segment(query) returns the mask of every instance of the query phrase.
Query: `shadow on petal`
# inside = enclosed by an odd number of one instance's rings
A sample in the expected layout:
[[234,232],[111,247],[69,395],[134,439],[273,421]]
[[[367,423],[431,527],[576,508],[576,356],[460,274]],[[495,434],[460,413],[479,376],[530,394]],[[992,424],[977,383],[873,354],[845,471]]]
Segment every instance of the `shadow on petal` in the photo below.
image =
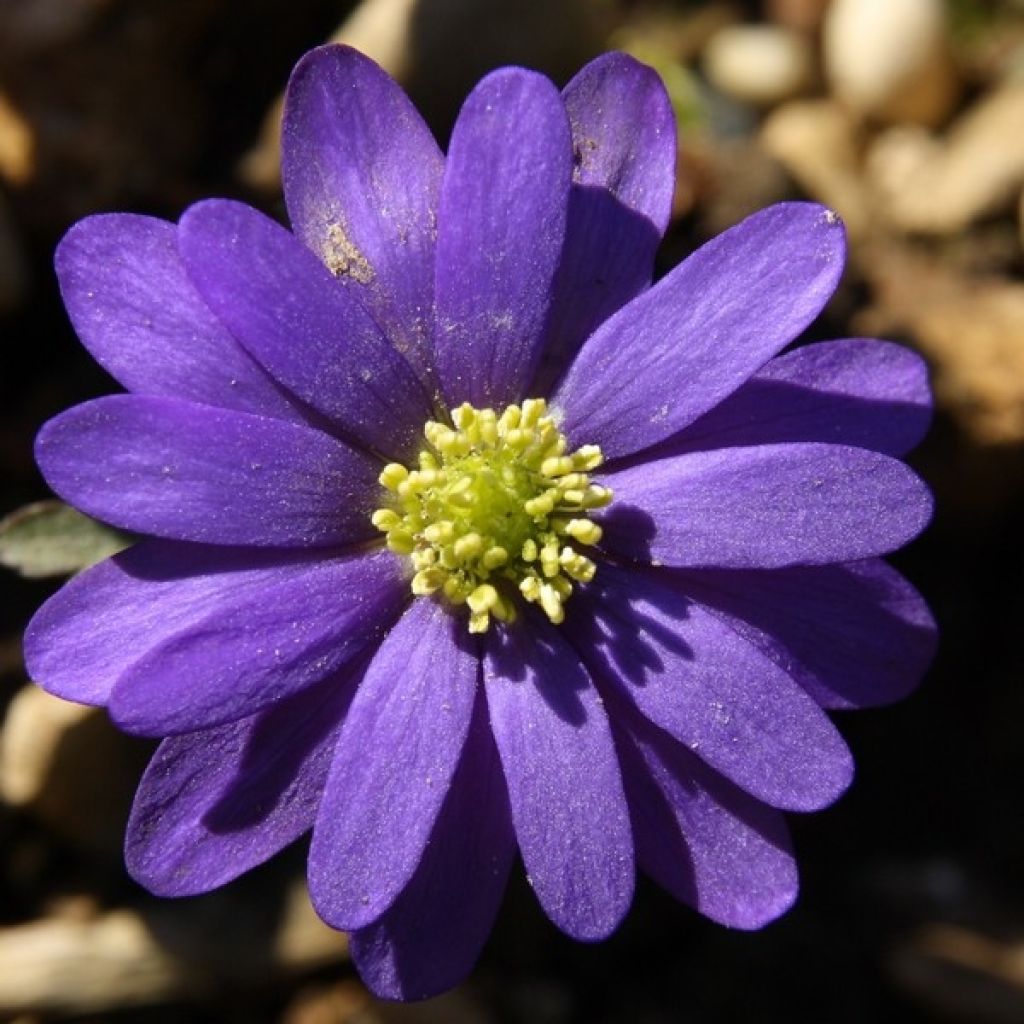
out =
[[788,381],[755,378],[696,421],[668,439],[638,454],[609,462],[609,467],[618,470],[670,457],[721,448],[783,443],[818,442],[854,446],[898,456],[913,445],[926,427],[931,411],[916,403],[873,399],[855,395],[824,392],[817,388]]
[[[651,678],[667,670],[660,648],[685,661],[693,661],[697,655],[683,637],[683,630],[668,625],[642,610],[643,603],[653,603],[666,618],[681,625],[691,617],[690,602],[681,595],[670,595],[668,591],[660,589],[641,594],[618,585],[599,571],[597,577],[585,589],[587,604],[585,612],[574,618],[572,624],[574,639],[586,645],[588,658],[598,676],[620,678],[631,686],[644,687]],[[629,672],[621,671],[627,665]]]
[[300,771],[308,770],[308,756],[320,745],[333,747],[332,733],[337,735],[370,657],[360,658],[357,669],[344,671],[318,684],[309,692],[300,694],[263,713],[248,737],[235,777],[203,817],[203,824],[213,833],[227,833],[244,830],[260,822],[288,791]]
[[529,392],[534,395],[549,394],[587,338],[609,317],[650,284],[653,254],[661,240],[661,233],[651,220],[627,206],[608,189],[602,186],[574,184],[570,191],[566,242],[555,284],[555,297],[547,328],[547,340],[541,363]]
[[[511,627],[501,627],[495,630],[493,639],[489,639],[488,652],[493,674],[518,685],[531,685],[561,720],[572,725],[581,725],[587,721],[587,711],[579,695],[591,686],[588,676],[578,661],[566,658],[565,651],[558,646],[558,635],[534,609],[528,608],[519,623]],[[540,666],[558,664],[557,680],[549,671],[541,671]]]

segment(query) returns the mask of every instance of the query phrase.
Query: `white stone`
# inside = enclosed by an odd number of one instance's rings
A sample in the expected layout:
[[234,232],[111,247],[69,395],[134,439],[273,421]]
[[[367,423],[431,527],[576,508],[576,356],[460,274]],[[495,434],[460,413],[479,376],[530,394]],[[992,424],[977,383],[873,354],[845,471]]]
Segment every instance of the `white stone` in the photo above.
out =
[[237,922],[246,920],[245,897],[230,888],[195,901],[168,903],[142,901],[136,909],[121,908],[83,918],[54,915],[0,929],[0,1015],[6,1020],[18,1014],[34,1015],[101,1014],[136,1006],[203,999],[235,987],[244,990],[318,970],[335,969],[347,956],[347,938],[318,920],[303,886],[294,884],[285,892],[277,921],[247,927]]
[[28,807],[45,795],[45,790],[60,744],[71,729],[98,713],[95,709],[55,698],[34,686],[29,685],[22,688],[10,702],[0,735],[0,800],[11,806]]
[[1010,208],[1024,183],[1024,86],[1012,83],[990,92],[955,122],[944,138],[937,138],[917,126],[894,127],[879,135],[868,152],[866,174],[880,208],[891,225],[902,231],[952,235],[962,231],[981,218]]
[[825,73],[834,94],[858,113],[894,123],[904,121],[936,125],[951,113],[959,94],[959,84],[949,53],[945,7],[942,0],[834,0],[824,22],[823,49]]
[[703,68],[709,80],[720,90],[734,99],[760,106],[771,106],[805,91],[814,78],[814,56],[809,40],[797,32],[773,25],[742,25],[724,28],[713,36],[704,51]]

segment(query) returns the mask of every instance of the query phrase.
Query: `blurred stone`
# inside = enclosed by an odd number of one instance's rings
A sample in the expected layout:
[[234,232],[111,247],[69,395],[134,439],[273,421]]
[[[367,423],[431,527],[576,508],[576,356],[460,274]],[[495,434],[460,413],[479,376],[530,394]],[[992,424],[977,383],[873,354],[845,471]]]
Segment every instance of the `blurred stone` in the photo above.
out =
[[122,910],[107,914],[95,921],[85,922],[51,918],[0,930],[0,1014],[37,1011],[92,1012],[149,1002],[188,992],[192,978],[156,944],[141,920],[132,911]]
[[814,78],[814,54],[809,40],[797,32],[773,25],[738,25],[723,29],[711,39],[703,54],[703,68],[708,78],[718,89],[737,100],[762,107],[773,106],[808,90]]
[[737,23],[742,15],[733,3],[717,2],[700,5],[695,8],[657,4],[639,6],[609,38],[608,48],[625,50],[641,59],[645,53],[660,52],[668,59],[687,64],[695,62],[713,37],[726,27]]
[[1009,85],[984,97],[954,124],[944,141],[935,138],[921,128],[909,126],[891,129],[878,137],[869,152],[865,171],[886,219],[900,231],[954,235],[984,216],[1010,207],[1024,183],[1024,85]]
[[945,8],[942,0],[834,0],[825,19],[823,40],[825,73],[835,95],[859,114],[889,122],[912,122],[934,126],[945,120],[955,107],[961,89],[949,50]]
[[112,726],[103,711],[59,699],[30,684],[21,689],[10,702],[0,733],[0,798],[9,805],[30,812],[64,838],[89,851],[109,854],[118,852],[132,795],[149,751],[149,744],[127,737]]
[[875,305],[854,320],[852,331],[869,335],[909,334],[933,367],[933,381],[938,405],[949,412],[978,445],[1020,444],[1024,439],[1024,284],[996,277],[959,275],[944,266],[905,247],[891,244],[871,244],[858,253],[858,266],[872,286]]
[[974,1024],[1016,1024],[1024,1019],[1024,937],[1013,940],[986,934],[973,929],[951,924],[932,924],[900,943],[889,959],[890,972],[900,986],[919,1001],[940,1013],[943,1018],[970,1021]]
[[0,176],[13,186],[25,185],[32,177],[35,165],[34,155],[35,145],[33,134],[29,125],[4,93],[0,92]]
[[0,1016],[35,1012],[69,1014],[102,1013],[134,1006],[214,997],[232,989],[248,990],[338,963],[347,955],[346,938],[318,920],[301,885],[293,885],[279,913],[263,914],[261,908],[252,909],[252,893],[232,888],[182,903],[147,902],[136,909],[119,909],[88,919],[56,916],[0,930]]
[[858,128],[850,113],[834,100],[793,101],[775,110],[763,124],[760,141],[765,151],[780,162],[805,192],[841,214],[851,238],[859,238],[867,232],[870,222],[870,210],[868,196],[861,177],[858,158],[860,142]]
[[61,739],[68,730],[95,713],[95,709],[56,698],[30,685],[21,689],[9,705],[0,736],[0,799],[13,807],[24,807],[38,800],[46,789],[46,780]]
[[333,36],[330,41],[349,45],[371,57],[397,79],[404,79],[408,74],[412,57],[411,46],[411,24],[417,0],[363,0]]

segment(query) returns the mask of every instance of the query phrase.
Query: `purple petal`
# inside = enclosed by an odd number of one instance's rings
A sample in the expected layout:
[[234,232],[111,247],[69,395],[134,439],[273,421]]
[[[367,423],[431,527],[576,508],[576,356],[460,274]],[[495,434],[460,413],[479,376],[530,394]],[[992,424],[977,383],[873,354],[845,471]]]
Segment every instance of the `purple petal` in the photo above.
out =
[[364,982],[380,998],[408,1000],[427,998],[447,990],[464,979],[472,969],[496,917],[516,851],[505,785],[487,722],[483,699],[480,695],[461,760],[417,871],[393,905],[374,923],[351,935],[350,952]]
[[602,479],[615,493],[615,502],[601,520],[608,549],[633,559],[668,565],[743,568],[774,568],[798,563],[817,564],[862,559],[897,549],[918,534],[929,522],[932,505],[927,487],[903,464],[883,454],[838,445],[798,443],[715,450],[672,457],[606,475]]
[[639,728],[618,736],[640,867],[672,895],[720,924],[741,929],[757,929],[784,913],[794,903],[798,890],[798,875],[787,828],[782,814],[756,801],[710,770],[698,759],[651,728]]
[[455,126],[442,184],[438,222],[436,293],[438,322],[434,338],[442,392],[452,406],[466,400],[478,406],[499,406],[521,398],[537,367],[564,237],[572,164],[572,147],[566,110],[555,86],[540,74],[507,67],[488,75],[467,98]]
[[390,455],[406,455],[431,413],[429,401],[411,367],[387,340],[351,292],[341,289],[313,254],[283,227],[244,204],[214,199],[194,206],[182,217],[179,242],[185,266],[206,302],[252,355],[278,381],[351,436],[367,446]]
[[711,448],[786,442],[818,441],[862,447],[899,457],[917,445],[927,432],[931,418],[931,399],[926,365],[916,353],[894,343],[865,339],[844,339],[805,346],[771,361],[736,392],[673,438],[649,452],[651,458]]
[[845,743],[819,706],[773,661],[701,605],[648,573],[602,565],[595,581],[572,598],[567,629],[596,681],[628,695],[641,713],[723,775],[759,799],[783,809],[806,811],[829,805],[846,789],[853,775],[853,762]]
[[184,632],[229,602],[249,601],[251,593],[263,592],[273,580],[305,571],[313,555],[300,559],[281,553],[242,549],[222,549],[162,541],[143,541],[70,580],[37,611],[25,634],[25,658],[30,675],[39,685],[56,696],[86,704],[105,704],[115,683],[144,653],[171,637]]
[[388,551],[344,559],[319,560],[266,571],[263,586],[229,594],[205,616],[149,648],[121,675],[110,696],[109,708],[112,719],[122,730],[140,735],[163,736],[192,732],[249,716],[333,674],[372,645],[377,645],[407,598],[409,587],[397,559]]
[[310,893],[318,913],[329,924],[343,930],[359,929],[376,920],[398,897],[418,865],[447,792],[467,735],[477,688],[479,661],[463,622],[447,608],[428,599],[414,602],[384,641],[359,688],[343,729],[314,831],[309,864]]
[[903,698],[916,687],[934,655],[937,643],[936,626],[921,596],[891,567],[877,559],[845,565],[793,568],[768,572],[700,570],[678,574],[679,585],[780,665],[823,707],[841,709],[883,705]]
[[571,125],[575,164],[563,253],[541,376],[530,393],[542,393],[598,325],[650,284],[655,252],[669,220],[675,177],[676,155],[675,118],[660,75],[623,53],[608,53],[586,65],[562,92]]
[[365,305],[393,343],[425,377],[429,375],[437,201],[444,159],[430,132],[402,90],[374,62],[348,47],[327,46],[312,51],[298,63],[288,85],[282,136],[283,185],[289,214],[297,236],[324,261],[341,283]]
[[[676,158],[675,120],[668,95],[658,72],[622,52],[606,53],[586,65],[566,86],[563,95],[571,126],[575,157],[574,181],[583,186],[597,186],[608,191],[622,204],[650,222],[660,236],[669,224],[674,185]],[[647,261],[653,260],[653,251],[646,252]]]
[[629,908],[634,886],[633,846],[619,766],[607,718],[598,695],[577,656],[558,631],[532,615],[516,626],[487,634],[484,673],[491,722],[507,782],[513,821],[528,877],[545,912],[558,927],[575,939],[596,940],[611,934]]
[[353,693],[355,680],[346,675],[331,677],[311,689],[288,698],[275,708],[230,724],[165,740],[159,747],[139,785],[127,830],[125,856],[128,871],[141,884],[159,896],[187,896],[211,890],[259,865],[312,827],[340,726]]
[[368,521],[379,487],[373,461],[317,430],[281,421],[167,398],[115,395],[78,405],[45,424],[36,440],[36,460],[52,489],[83,512],[125,529],[168,538],[220,544],[275,546],[326,546],[369,540],[376,532]]
[[76,332],[97,361],[126,388],[137,393],[174,397],[301,422],[305,417],[241,347],[200,298],[180,262],[175,225],[154,218],[125,214],[89,216],[72,227],[57,249],[55,264],[63,298]]
[[565,409],[565,429],[574,442],[599,444],[608,458],[632,454],[674,434],[722,401],[803,330],[817,316],[837,285],[845,257],[845,233],[836,214],[810,203],[784,203],[762,210],[703,246],[655,286],[603,324],[582,349],[553,401]]

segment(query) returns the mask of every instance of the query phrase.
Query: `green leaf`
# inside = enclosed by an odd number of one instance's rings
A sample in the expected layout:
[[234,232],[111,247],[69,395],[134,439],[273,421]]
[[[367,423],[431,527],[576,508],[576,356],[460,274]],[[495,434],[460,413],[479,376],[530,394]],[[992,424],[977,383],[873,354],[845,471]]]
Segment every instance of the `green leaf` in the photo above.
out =
[[42,578],[74,574],[122,550],[132,542],[132,537],[95,521],[60,501],[48,500],[28,505],[10,514],[0,522],[0,563],[27,578]]

